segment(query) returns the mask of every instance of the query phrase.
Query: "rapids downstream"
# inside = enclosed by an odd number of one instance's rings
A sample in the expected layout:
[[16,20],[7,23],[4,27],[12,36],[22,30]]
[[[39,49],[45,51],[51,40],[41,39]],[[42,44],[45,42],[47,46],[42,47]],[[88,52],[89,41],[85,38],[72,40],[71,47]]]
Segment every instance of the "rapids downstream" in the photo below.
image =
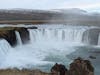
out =
[[[75,51],[75,53],[79,51],[84,53],[83,58],[85,58],[88,54],[85,55],[84,51],[92,51],[92,49],[95,50],[99,50],[100,40],[100,31],[99,27],[91,26],[78,26],[60,25],[33,25],[38,27],[38,29],[28,29],[30,39],[28,44],[23,45],[22,42],[19,32],[15,31],[16,36],[17,40],[17,46],[15,47],[11,47],[9,43],[6,40],[2,39],[0,41],[0,69],[11,68],[20,68],[18,69],[26,68],[30,69],[34,68],[35,69],[39,69],[47,71],[49,71],[52,65],[54,65],[57,61],[57,63],[61,63],[65,65],[66,65],[67,68],[69,64],[75,57],[76,56],[81,56],[82,53],[79,53],[75,55],[74,53]],[[28,27],[23,25],[22,25],[22,27]],[[30,26],[32,26],[31,24]]]

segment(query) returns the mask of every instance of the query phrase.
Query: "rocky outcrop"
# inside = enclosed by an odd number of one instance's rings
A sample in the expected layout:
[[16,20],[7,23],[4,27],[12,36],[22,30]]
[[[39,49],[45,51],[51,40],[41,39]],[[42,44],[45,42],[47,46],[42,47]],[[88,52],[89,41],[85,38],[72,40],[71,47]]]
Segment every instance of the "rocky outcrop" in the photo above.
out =
[[93,45],[97,45],[99,40],[100,30],[99,28],[92,28],[94,29],[89,29],[83,33],[83,36],[82,41],[87,44]]
[[57,75],[94,75],[94,69],[92,65],[89,60],[84,60],[80,58],[78,58],[74,60],[70,65],[69,70],[66,69],[64,65],[58,64],[56,63],[51,69],[51,73],[55,73]]
[[26,27],[29,29],[38,29],[38,27],[34,27],[36,26],[32,27]]
[[11,46],[15,46],[17,43],[15,32],[14,30],[3,30],[1,31],[0,32],[0,39],[4,39],[8,41],[8,42]]
[[10,45],[14,47],[15,45],[16,47],[17,41],[15,31],[18,31],[19,33],[23,44],[25,44],[30,40],[29,33],[28,29],[23,27],[3,27],[5,28],[0,28],[0,39],[4,39],[7,40]]
[[68,71],[65,67],[65,66],[61,64],[57,64],[57,62],[51,69],[51,73],[55,74],[56,75],[65,75]]
[[89,60],[84,60],[80,58],[78,58],[74,60],[75,61],[70,64],[69,75],[94,75],[94,69]]
[[19,32],[19,33],[23,44],[27,44],[25,43],[29,42],[30,39],[29,34],[29,30],[28,32],[27,28],[21,27],[23,28],[17,28],[14,30]]

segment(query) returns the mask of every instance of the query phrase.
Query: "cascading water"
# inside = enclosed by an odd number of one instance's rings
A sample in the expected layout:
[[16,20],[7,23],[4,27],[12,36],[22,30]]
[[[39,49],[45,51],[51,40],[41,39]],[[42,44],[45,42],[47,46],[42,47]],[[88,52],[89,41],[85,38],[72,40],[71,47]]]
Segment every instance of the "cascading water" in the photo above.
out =
[[70,28],[56,29],[47,29],[49,28],[45,29],[44,28],[42,29],[36,29],[32,30],[32,29],[29,30],[30,34],[30,38],[32,43],[37,42],[37,43],[41,43],[42,41],[42,43],[47,42],[51,43],[52,41],[54,43],[59,42],[63,42],[70,43],[68,42],[73,43],[82,43],[82,40],[83,32],[87,29],[83,28],[78,28],[80,29],[76,28]]
[[17,44],[20,45],[22,45],[22,43],[20,35],[18,31],[15,31],[16,36],[17,40]]
[[12,68],[16,67],[20,69],[23,68],[37,68],[35,69],[39,68],[39,69],[41,68],[45,70],[50,70],[48,69],[52,66],[49,66],[55,64],[56,62],[61,63],[68,64],[70,61],[71,60],[67,58],[66,55],[71,53],[71,52],[75,51],[74,46],[78,46],[82,44],[83,44],[82,39],[84,31],[85,31],[89,28],[87,27],[75,27],[77,26],[71,27],[69,26],[57,28],[55,27],[56,28],[51,28],[46,26],[46,29],[45,27],[43,28],[39,27],[39,29],[30,29],[28,30],[30,34],[30,43],[26,45],[22,45],[22,43],[19,32],[15,31],[17,40],[19,46],[18,46],[14,48],[9,47],[8,49],[9,44],[6,42],[2,40],[0,42],[1,43],[3,44],[5,42],[7,46],[7,49],[4,45],[3,47],[0,43],[0,55],[4,55],[2,56],[0,56],[0,60],[2,57],[2,60],[0,62],[2,61],[2,63],[0,63],[0,68]]
[[0,66],[3,62],[4,60],[5,62],[5,59],[8,53],[11,48],[11,47],[7,41],[3,39],[1,39],[0,42]]
[[100,45],[100,34],[99,32],[98,41],[98,45]]

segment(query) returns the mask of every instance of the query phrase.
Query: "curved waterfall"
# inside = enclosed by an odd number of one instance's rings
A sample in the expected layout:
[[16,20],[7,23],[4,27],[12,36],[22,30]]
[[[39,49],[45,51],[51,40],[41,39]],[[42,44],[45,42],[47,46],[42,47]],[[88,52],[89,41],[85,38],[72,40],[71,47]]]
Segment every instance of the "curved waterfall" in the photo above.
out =
[[[6,40],[0,40],[0,68],[12,68],[16,67],[20,69],[25,68],[40,68],[42,67],[43,68],[41,69],[45,68],[46,71],[47,64],[48,66],[52,65],[57,62],[60,63],[64,63],[65,61],[69,61],[66,63],[65,64],[69,63],[70,59],[67,59],[66,55],[71,53],[71,52],[75,51],[74,46],[79,46],[84,44],[82,43],[86,44],[83,41],[83,33],[85,36],[84,31],[85,33],[89,29],[90,29],[89,27],[75,26],[71,27],[69,26],[65,26],[67,27],[55,28],[57,27],[53,28],[48,27],[44,28],[40,27],[37,29],[28,29],[28,31],[30,35],[30,41],[29,43],[24,45],[22,44],[22,40],[19,32],[17,31],[15,31],[16,36],[17,40],[17,44],[18,44],[16,47],[12,48]],[[100,40],[100,34],[98,39]],[[26,38],[23,35],[24,39]],[[98,44],[100,43],[99,41]],[[46,67],[44,67],[42,66],[44,66]]]
[[63,29],[65,28],[61,29],[50,29],[46,28],[48,29],[33,29],[35,30],[31,29],[29,30],[30,34],[30,38],[32,43],[36,42],[40,43],[41,42],[49,42],[47,41],[52,42],[67,42],[65,43],[70,42],[82,43],[82,40],[83,32],[87,29],[83,28],[67,28]]

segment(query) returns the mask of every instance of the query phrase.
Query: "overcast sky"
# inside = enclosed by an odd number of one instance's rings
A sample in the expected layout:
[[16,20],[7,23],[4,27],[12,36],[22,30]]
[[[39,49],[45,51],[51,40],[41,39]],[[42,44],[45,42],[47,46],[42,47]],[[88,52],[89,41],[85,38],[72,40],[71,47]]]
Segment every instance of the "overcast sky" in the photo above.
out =
[[33,9],[54,9],[69,8],[76,8],[87,9],[91,9],[94,8],[92,9],[97,8],[95,9],[100,8],[100,0],[0,0],[0,9],[5,9],[14,8],[18,8]]

